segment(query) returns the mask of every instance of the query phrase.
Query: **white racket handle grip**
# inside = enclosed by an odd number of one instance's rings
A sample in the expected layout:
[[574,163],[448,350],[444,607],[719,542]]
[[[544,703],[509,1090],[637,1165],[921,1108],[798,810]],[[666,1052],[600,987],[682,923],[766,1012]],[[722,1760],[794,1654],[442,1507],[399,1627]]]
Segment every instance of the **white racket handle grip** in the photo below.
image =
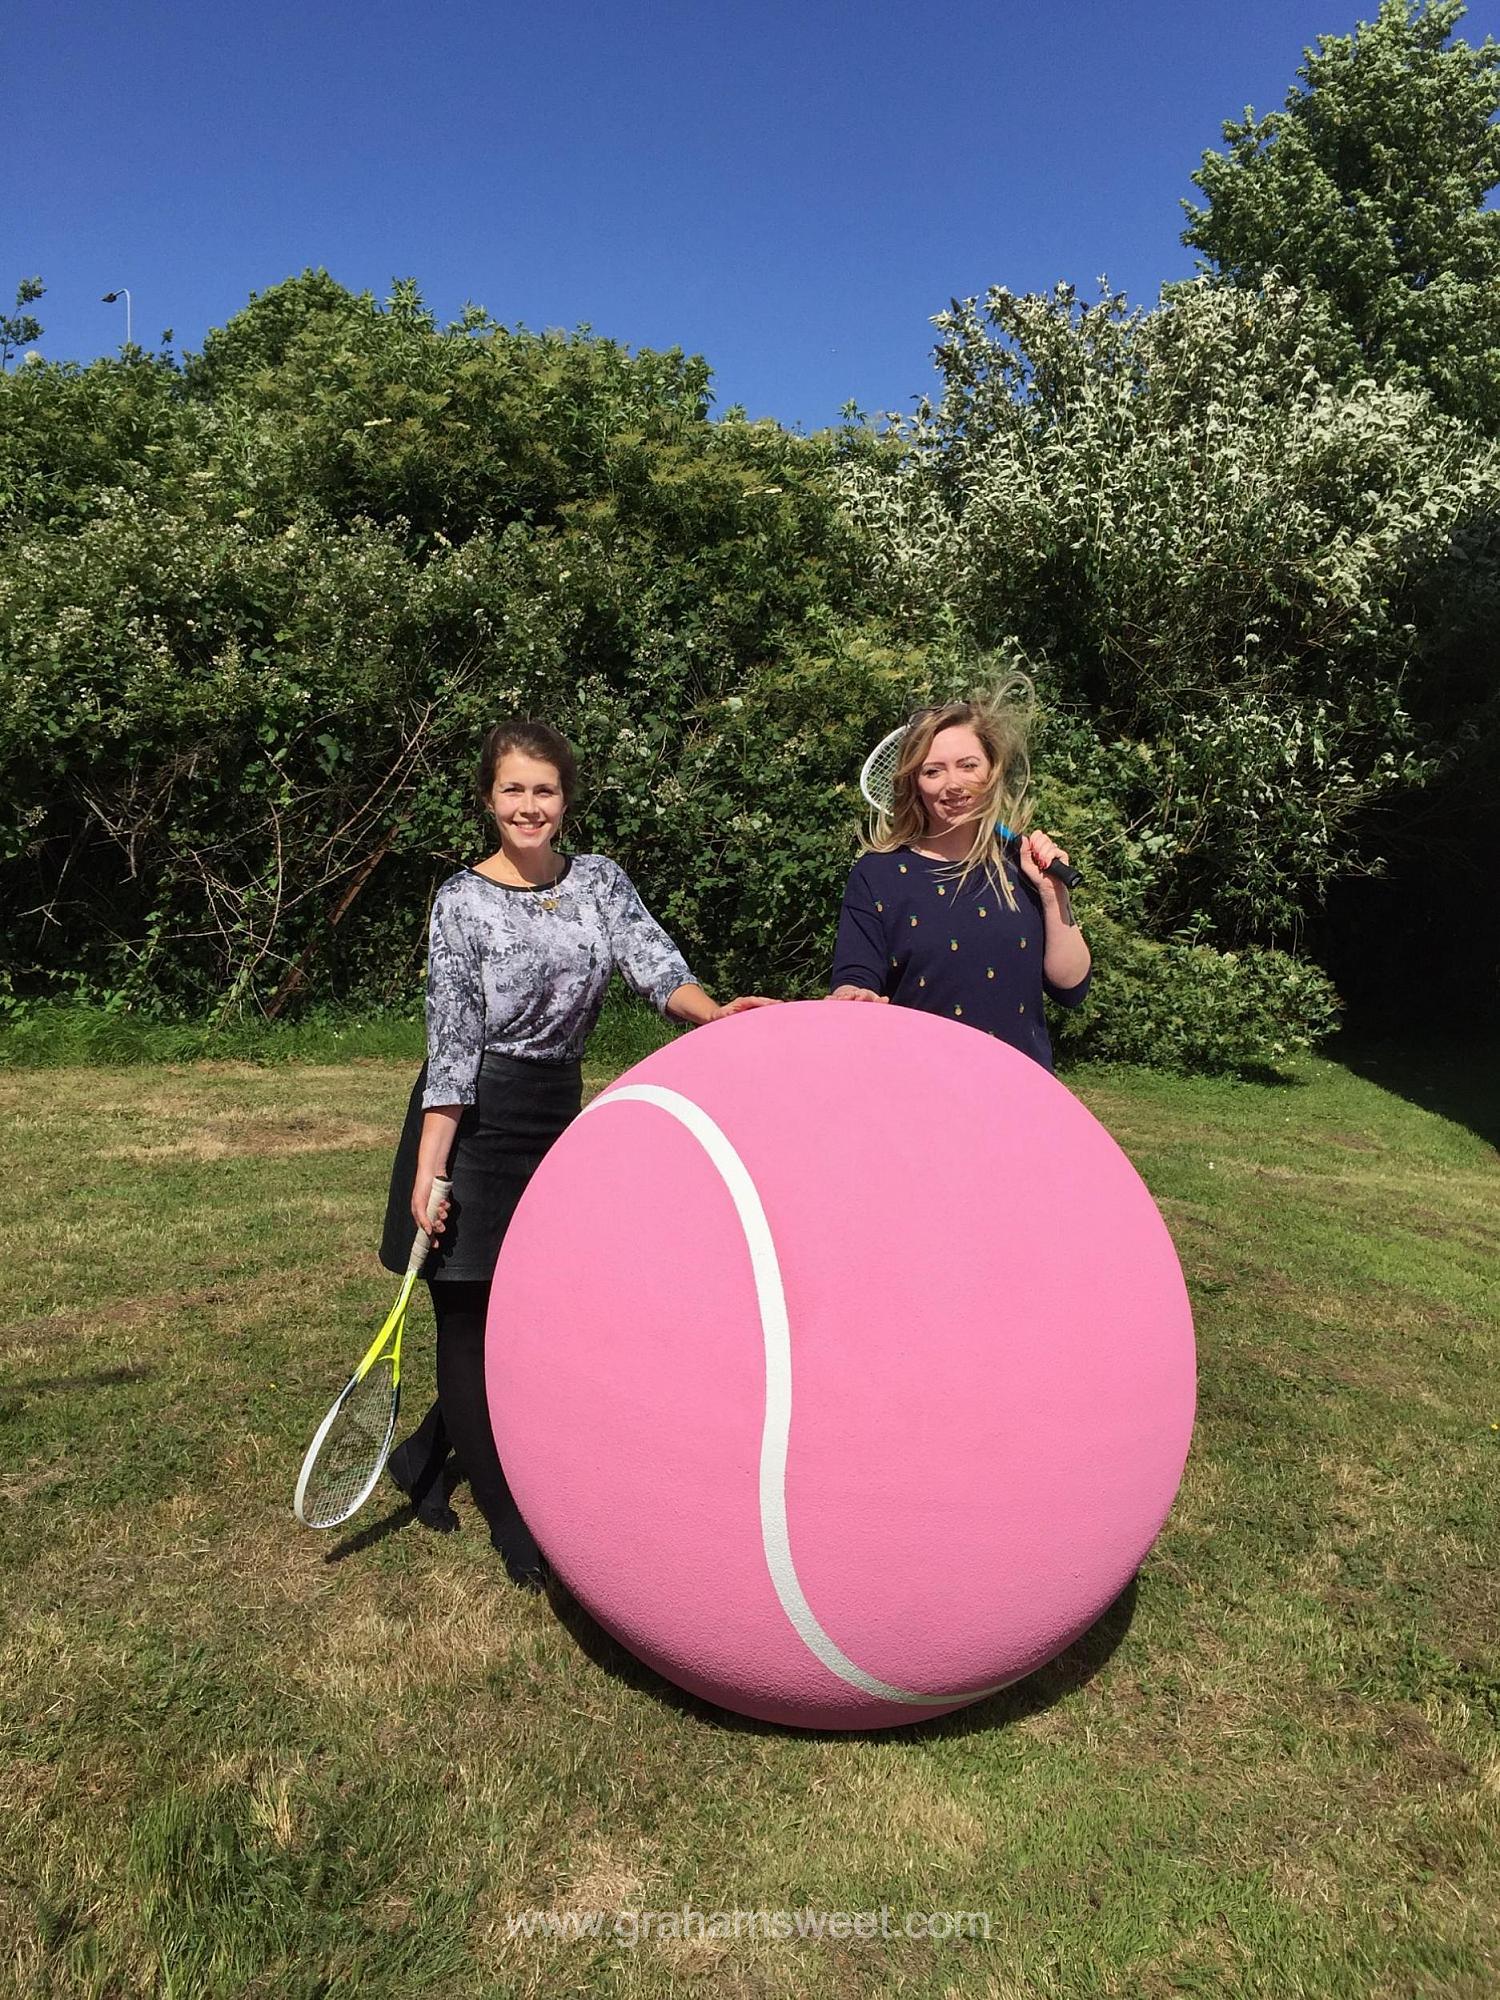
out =
[[[420,1271],[430,1249],[431,1239],[429,1232],[419,1229],[415,1237],[407,1269],[409,1274]],[[450,1178],[439,1176],[434,1178],[428,1205],[429,1214],[440,1203],[448,1200],[451,1194],[452,1183]]]

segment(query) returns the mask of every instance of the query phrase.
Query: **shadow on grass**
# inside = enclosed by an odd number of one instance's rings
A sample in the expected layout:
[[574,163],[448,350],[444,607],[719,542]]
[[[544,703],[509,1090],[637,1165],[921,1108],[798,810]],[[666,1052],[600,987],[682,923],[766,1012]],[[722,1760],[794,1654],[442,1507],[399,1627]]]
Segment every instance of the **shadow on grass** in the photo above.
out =
[[1489,1042],[1404,1044],[1395,1042],[1338,1039],[1328,1047],[1327,1055],[1357,1076],[1471,1131],[1487,1144],[1500,1148],[1500,1044]]
[[653,1700],[712,1727],[731,1732],[837,1740],[853,1739],[920,1742],[943,1737],[972,1735],[1002,1729],[1048,1709],[1085,1687],[1108,1661],[1129,1631],[1137,1601],[1137,1579],[1133,1579],[1095,1623],[1068,1648],[1027,1676],[995,1694],[950,1713],[911,1724],[870,1730],[805,1730],[734,1713],[685,1692],[644,1665],[601,1628],[561,1584],[555,1582],[550,1593],[554,1614],[585,1655],[606,1674]]
[[410,1503],[403,1500],[384,1516],[342,1539],[327,1551],[324,1557],[325,1564],[336,1564],[364,1552],[391,1536],[418,1522],[416,1511]]

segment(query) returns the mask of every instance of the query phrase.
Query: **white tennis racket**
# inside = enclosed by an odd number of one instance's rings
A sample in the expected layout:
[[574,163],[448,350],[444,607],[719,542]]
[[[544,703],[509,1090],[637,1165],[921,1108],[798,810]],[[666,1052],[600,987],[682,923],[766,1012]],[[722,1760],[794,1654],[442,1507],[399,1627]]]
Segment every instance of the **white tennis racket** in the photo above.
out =
[[[881,739],[866,759],[860,773],[860,791],[867,802],[880,813],[888,815],[893,811],[895,799],[894,786],[903,744],[914,717]],[[1069,889],[1076,887],[1081,880],[1080,871],[1055,858],[1045,872]],[[996,828],[997,835],[1003,842],[1016,838],[1011,828],[1001,822]]]
[[860,773],[859,782],[861,792],[867,802],[878,811],[889,814],[894,807],[894,783],[902,743],[910,726],[909,721],[894,729],[878,743],[866,759]]
[[[390,1453],[399,1410],[401,1348],[408,1304],[431,1243],[429,1232],[418,1229],[397,1300],[351,1378],[318,1427],[302,1463],[294,1495],[294,1511],[300,1523],[314,1529],[332,1528],[351,1518],[373,1491]],[[451,1181],[438,1177],[433,1183],[428,1212],[450,1196]]]

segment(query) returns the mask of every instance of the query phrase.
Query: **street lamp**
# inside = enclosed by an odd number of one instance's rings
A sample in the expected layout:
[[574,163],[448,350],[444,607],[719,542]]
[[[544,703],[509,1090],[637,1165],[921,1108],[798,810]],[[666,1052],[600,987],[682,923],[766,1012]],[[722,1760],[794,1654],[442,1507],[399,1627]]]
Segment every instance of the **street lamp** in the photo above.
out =
[[130,292],[127,288],[121,287],[102,296],[101,302],[112,303],[123,297],[126,304],[126,347],[132,345],[131,324],[131,313],[132,305]]

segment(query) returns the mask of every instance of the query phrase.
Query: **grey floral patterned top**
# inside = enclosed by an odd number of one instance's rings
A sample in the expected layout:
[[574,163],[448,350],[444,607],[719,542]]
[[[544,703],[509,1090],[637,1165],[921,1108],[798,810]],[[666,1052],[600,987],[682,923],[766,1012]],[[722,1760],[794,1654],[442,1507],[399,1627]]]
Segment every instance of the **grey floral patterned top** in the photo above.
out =
[[480,1060],[485,1050],[540,1062],[578,1059],[600,1012],[611,974],[617,968],[635,993],[662,1010],[673,991],[694,978],[677,947],[650,915],[623,869],[603,855],[570,857],[563,875],[551,891],[512,888],[465,868],[446,880],[436,895],[431,916],[426,1004],[428,1065],[423,1107],[473,1103]]

